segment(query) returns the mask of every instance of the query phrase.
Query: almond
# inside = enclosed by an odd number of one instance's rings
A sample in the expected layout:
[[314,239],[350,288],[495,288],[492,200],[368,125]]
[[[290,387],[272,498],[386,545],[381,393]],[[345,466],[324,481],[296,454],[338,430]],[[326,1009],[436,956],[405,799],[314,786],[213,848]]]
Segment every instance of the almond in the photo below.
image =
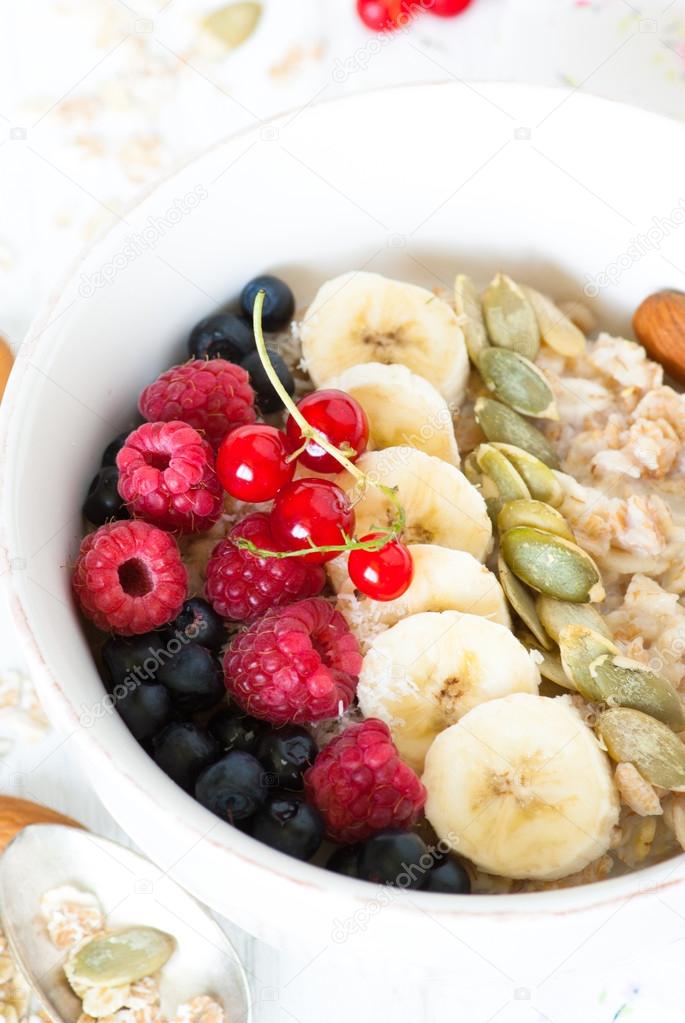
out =
[[59,824],[77,827],[82,827],[79,823],[72,819],[41,805],[22,799],[6,796],[0,796],[0,851],[4,849],[15,836],[24,828],[30,825],[43,823],[48,824]]
[[4,392],[8,377],[12,367],[14,359],[13,354],[5,339],[0,336],[0,400]]
[[637,337],[651,358],[662,364],[667,373],[679,382],[685,384],[685,293],[673,290],[663,290],[647,297],[636,310],[633,319],[633,326]]

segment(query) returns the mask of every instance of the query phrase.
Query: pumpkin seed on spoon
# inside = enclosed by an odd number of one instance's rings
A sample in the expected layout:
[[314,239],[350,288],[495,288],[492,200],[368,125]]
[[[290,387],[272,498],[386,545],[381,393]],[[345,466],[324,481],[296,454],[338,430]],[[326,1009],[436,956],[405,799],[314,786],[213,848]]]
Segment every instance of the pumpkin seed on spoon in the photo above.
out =
[[484,293],[482,299],[483,311],[489,337],[494,346],[513,350],[532,360],[536,357],[540,344],[540,333],[535,313],[532,306],[521,287],[505,274],[498,273]]
[[499,401],[481,396],[475,402],[475,416],[488,441],[495,443],[503,443],[516,446],[523,449],[538,458],[551,469],[559,469],[559,460],[551,444],[543,434],[515,411]]
[[629,708],[617,707],[608,709],[600,714],[597,723],[597,730],[611,758],[617,763],[627,762],[632,763],[644,778],[652,784],[673,791],[685,792],[685,745],[671,729],[662,722],[640,711]]
[[71,986],[77,991],[93,987],[116,987],[134,982],[159,970],[172,955],[177,945],[172,936],[153,927],[134,926],[96,935],[89,940],[74,947],[67,958],[64,969]]
[[477,359],[477,367],[486,386],[499,400],[520,413],[534,417],[558,420],[559,416],[551,388],[545,376],[535,364],[514,350],[505,348],[489,347],[481,352]]
[[516,576],[534,590],[559,599],[577,603],[598,602],[604,599],[605,593],[598,568],[590,556],[574,543],[546,531],[527,526],[516,526],[504,533],[500,540],[503,557]]

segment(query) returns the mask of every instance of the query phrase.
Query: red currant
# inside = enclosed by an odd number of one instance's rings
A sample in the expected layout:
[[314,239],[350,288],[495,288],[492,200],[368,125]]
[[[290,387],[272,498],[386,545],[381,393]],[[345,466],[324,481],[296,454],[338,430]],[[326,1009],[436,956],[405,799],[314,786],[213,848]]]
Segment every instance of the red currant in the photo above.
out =
[[222,486],[233,497],[243,501],[256,503],[273,499],[281,488],[292,480],[296,463],[287,459],[293,450],[285,434],[272,426],[260,424],[251,424],[237,428],[229,433],[219,447],[216,464],[216,471]]
[[[413,578],[414,568],[413,561],[409,548],[398,540],[390,540],[383,547],[370,551],[359,549],[351,550],[348,561],[348,573],[356,588],[373,599],[379,601],[390,601],[402,596],[408,588]],[[374,539],[383,534],[373,533],[362,537],[364,541]]]
[[[302,478],[287,484],[276,496],[271,514],[272,535],[281,550],[304,550],[311,546],[321,547],[344,544],[354,531],[355,516],[345,492],[330,480],[313,478]],[[323,564],[336,556],[337,552],[325,552],[315,551],[302,558],[312,564]]]
[[464,12],[471,4],[473,0],[433,0],[432,4],[427,4],[427,10],[433,14],[442,17],[451,17],[456,16]]
[[[310,425],[324,435],[332,445],[343,450],[353,462],[365,451],[368,440],[369,427],[366,415],[360,404],[351,396],[343,391],[332,389],[323,389],[309,394],[298,403],[298,409]],[[325,474],[341,472],[341,463],[311,439],[297,459],[306,468]],[[295,418],[289,415],[286,425],[286,432],[295,450],[301,447],[304,439]],[[352,449],[353,454],[345,451],[345,445]]]
[[411,16],[410,4],[405,0],[357,0],[357,11],[360,18],[368,28],[378,32],[391,31],[406,23]]

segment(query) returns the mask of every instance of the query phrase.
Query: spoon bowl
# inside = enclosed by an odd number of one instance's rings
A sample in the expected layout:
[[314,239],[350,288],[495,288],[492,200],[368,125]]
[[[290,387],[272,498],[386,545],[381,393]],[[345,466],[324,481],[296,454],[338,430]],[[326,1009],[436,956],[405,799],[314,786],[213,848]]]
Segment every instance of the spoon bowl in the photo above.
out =
[[52,945],[40,913],[40,899],[48,891],[66,884],[93,893],[100,902],[109,928],[138,924],[157,928],[174,936],[177,948],[161,972],[162,1014],[172,1020],[178,1005],[198,995],[211,994],[223,1007],[229,1023],[250,1023],[250,996],[244,971],[236,952],[222,930],[198,903],[147,859],[114,842],[69,827],[39,824],[26,827],[8,846],[0,859],[0,899],[5,933],[14,959],[45,1011],[55,1023],[76,1023],[82,1011],[81,1003],[67,983],[62,969],[67,953]]

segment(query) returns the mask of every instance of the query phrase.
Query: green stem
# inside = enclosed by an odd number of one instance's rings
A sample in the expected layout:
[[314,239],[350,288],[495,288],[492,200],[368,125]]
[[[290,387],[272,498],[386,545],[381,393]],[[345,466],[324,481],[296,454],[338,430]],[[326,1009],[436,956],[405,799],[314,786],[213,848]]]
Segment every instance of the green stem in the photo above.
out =
[[373,481],[356,466],[341,450],[336,447],[319,431],[308,423],[290,396],[276,373],[267,350],[262,327],[262,314],[266,293],[261,289],[257,294],[253,309],[253,327],[257,352],[269,380],[288,412],[299,426],[304,445],[291,457],[297,457],[311,440],[334,458],[361,486],[363,492],[369,484],[377,487],[391,502],[395,510],[395,516],[389,528],[377,530],[383,535],[367,541],[349,541],[345,544],[283,552],[268,551],[257,547],[249,541],[240,538],[236,540],[238,546],[258,556],[283,558],[303,556],[315,550],[325,553],[357,549],[371,551],[380,549],[391,539],[399,537],[404,529],[406,520],[405,512],[395,489]]
[[349,472],[358,482],[366,484],[367,478],[340,450],[330,443],[324,435],[309,424],[297,407],[281,382],[270,360],[263,335],[262,324],[262,313],[265,296],[265,290],[260,290],[256,297],[253,312],[253,326],[257,350],[266,373],[271,383],[287,410],[299,426],[302,436],[307,440],[312,440],[325,451],[337,460],[341,466]]

